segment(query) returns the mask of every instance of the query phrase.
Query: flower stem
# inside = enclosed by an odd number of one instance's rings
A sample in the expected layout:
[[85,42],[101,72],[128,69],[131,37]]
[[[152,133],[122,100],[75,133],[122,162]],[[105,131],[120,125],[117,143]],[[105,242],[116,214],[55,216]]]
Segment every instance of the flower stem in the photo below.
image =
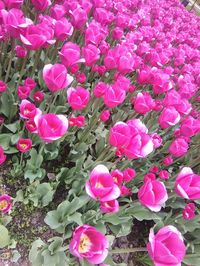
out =
[[147,252],[147,248],[145,247],[137,247],[139,248],[134,248],[120,249],[115,249],[110,251],[109,253],[111,254],[115,254],[128,253],[143,252]]

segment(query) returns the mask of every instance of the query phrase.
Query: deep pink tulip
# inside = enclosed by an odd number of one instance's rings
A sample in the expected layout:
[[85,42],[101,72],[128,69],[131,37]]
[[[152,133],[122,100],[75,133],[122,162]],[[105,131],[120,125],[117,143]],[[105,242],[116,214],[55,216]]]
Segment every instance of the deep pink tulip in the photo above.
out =
[[17,149],[21,152],[23,153],[29,151],[32,147],[32,140],[28,138],[29,139],[20,138],[17,143]]
[[135,178],[136,174],[136,171],[132,168],[128,168],[124,170],[123,173],[123,180],[126,182],[128,182]]
[[138,194],[138,198],[141,204],[153,211],[155,212],[159,212],[161,209],[161,208],[165,206],[165,202],[166,202],[168,198],[167,191],[165,187],[164,183],[161,182],[157,180],[153,180],[149,179],[148,178],[142,187],[140,187]]
[[90,44],[82,48],[82,51],[83,57],[85,60],[85,65],[87,66],[91,66],[101,57],[99,56],[100,52],[99,49],[94,45],[92,44]]
[[69,88],[67,91],[67,99],[69,104],[73,110],[81,110],[86,107],[87,103],[88,104],[90,98],[90,94],[89,91],[79,86],[75,88]]
[[18,96],[21,100],[26,99],[29,97],[31,91],[30,87],[23,85],[25,86],[20,86],[17,88],[17,92]]
[[27,100],[22,100],[22,102],[20,104],[20,117],[26,119],[33,119],[35,116],[39,111],[34,104]]
[[38,91],[34,93],[33,97],[35,102],[39,103],[43,101],[44,97],[44,93],[42,91]]
[[103,122],[107,122],[105,121],[109,120],[110,116],[110,111],[109,110],[105,110],[103,111],[102,111],[100,115],[100,120]]
[[34,121],[35,120],[30,119],[31,120],[27,120],[25,123],[25,126],[28,132],[29,131],[31,133],[37,133],[38,131],[37,132],[37,127]]
[[100,200],[102,202],[110,201],[116,199],[120,196],[120,190],[118,186],[114,183],[113,178],[106,167],[103,165],[97,165],[92,171],[90,175],[89,179],[86,183],[86,193],[91,197],[96,200]]
[[51,1],[49,0],[41,0],[43,1],[39,0],[31,0],[32,3],[36,10],[37,9],[39,11],[45,11],[48,7],[49,6],[51,5]]
[[156,235],[154,235],[154,233],[152,229],[150,231],[149,238],[149,242],[147,245],[148,252],[150,256],[153,261],[155,266],[181,266],[181,262],[182,262],[186,252],[186,249],[183,238],[181,234],[174,226],[169,225],[162,228],[158,231]]
[[124,102],[126,96],[126,92],[118,86],[116,85],[112,85],[114,86],[109,86],[107,90],[105,92],[104,97],[104,101],[105,105],[109,108],[113,108],[119,105]]
[[68,42],[64,44],[60,52],[59,53],[62,64],[63,64],[67,67],[71,67],[72,65],[85,61],[82,59],[80,59],[80,48],[77,44],[70,42]]
[[193,203],[188,203],[185,207],[182,213],[184,220],[192,220],[195,216],[195,204]]
[[116,147],[127,146],[130,141],[131,136],[130,135],[130,129],[128,125],[126,123],[122,122],[118,122],[111,128],[109,138],[109,142],[112,146]]
[[62,19],[65,15],[66,14],[66,10],[64,6],[64,5],[55,4],[52,8],[51,6],[50,13],[51,17],[57,20],[58,20]]
[[143,93],[138,93],[134,101],[134,109],[137,113],[145,115],[143,114],[145,114],[149,112],[153,109],[155,104],[154,101],[151,96],[148,92],[141,92]]
[[37,50],[41,48],[46,44],[47,40],[48,40],[46,35],[44,33],[45,29],[39,25],[31,25],[27,27],[27,28],[24,32],[24,33],[20,35],[21,40],[24,45],[25,45],[27,49],[32,50]]
[[45,82],[46,85],[51,92],[57,92],[57,91],[65,89],[68,85],[70,85],[73,80],[73,77],[68,74],[67,75],[67,70],[65,66],[61,64],[57,64],[51,65],[53,64],[47,64],[49,65],[45,65],[43,71],[43,78]]
[[190,167],[184,167],[177,176],[176,178],[175,185],[175,192],[182,197],[186,199],[195,200],[200,199],[200,176],[196,174],[195,175]]
[[70,117],[69,121],[69,125],[71,126],[75,126],[82,127],[85,125],[85,117],[80,115],[81,116],[74,117]]
[[2,165],[6,160],[6,154],[5,156],[3,148],[0,144],[0,165]]
[[150,134],[150,135],[153,142],[154,148],[159,148],[162,144],[163,140],[162,140],[161,136],[156,133],[154,133]]
[[124,152],[125,156],[130,159],[144,158],[152,152],[154,148],[154,146],[153,142],[151,138],[148,134],[142,133],[136,135],[131,138],[129,144],[125,147]]
[[10,210],[12,206],[11,203],[11,197],[9,195],[5,194],[1,195],[0,196],[0,211],[4,214],[8,213]]
[[186,138],[180,137],[176,139],[171,143],[171,144],[169,148],[169,150],[170,154],[171,154],[175,157],[179,157],[184,156],[187,152],[189,147],[188,142],[184,139]]
[[108,90],[109,86],[109,85],[103,82],[99,82],[95,85],[94,90],[94,96],[98,98],[104,96],[105,92]]
[[27,52],[26,48],[22,47],[24,46],[17,45],[15,48],[16,56],[19,58],[25,58],[27,56]]
[[111,175],[115,184],[116,184],[120,187],[122,185],[123,181],[123,172],[118,169],[115,169],[115,170],[111,172]]
[[3,0],[5,5],[8,9],[15,8],[21,8],[22,4],[23,4],[23,0]]
[[32,78],[28,77],[27,77],[24,82],[24,85],[30,87],[31,90],[35,89],[35,88],[37,84],[36,83]]
[[84,27],[86,22],[87,22],[88,19],[86,11],[82,8],[81,7],[77,7],[70,15],[71,15],[71,20],[72,24],[76,29],[80,29]]
[[119,211],[119,204],[117,200],[112,200],[110,201],[104,202],[100,202],[100,210],[104,213],[115,213]]
[[163,160],[163,164],[167,166],[171,165],[173,162],[173,158],[170,156],[166,156]]
[[7,86],[5,82],[4,84],[4,82],[0,80],[0,93],[2,93],[6,91],[7,90]]
[[94,227],[93,227],[89,225],[84,225],[77,227],[73,233],[73,236],[71,242],[70,240],[69,249],[71,254],[81,259],[85,259],[90,263],[94,265],[102,263],[104,261],[108,254],[109,243],[105,236]]
[[71,24],[66,18],[62,18],[62,19],[56,21],[55,26],[55,36],[58,40],[63,41],[64,41],[73,34],[73,26]]
[[48,114],[35,116],[34,121],[37,127],[38,134],[41,139],[45,142],[50,143],[54,141],[59,139],[66,134],[68,127],[68,118],[63,115],[58,115],[50,113]]
[[169,178],[169,172],[166,170],[161,170],[159,173],[159,177],[164,180],[168,180]]
[[187,137],[191,137],[199,133],[200,131],[200,120],[198,119],[193,118],[192,116],[190,116],[186,117],[186,118],[182,120],[180,130],[180,134]]
[[121,197],[131,196],[132,194],[131,188],[129,188],[124,185],[120,187],[120,193],[121,191],[120,196]]
[[80,83],[85,83],[87,79],[87,78],[84,72],[78,72],[76,75],[76,80]]
[[180,115],[178,111],[173,107],[167,107],[165,108],[164,108],[159,117],[159,123],[160,127],[164,129],[167,128],[168,128],[177,124],[180,120]]

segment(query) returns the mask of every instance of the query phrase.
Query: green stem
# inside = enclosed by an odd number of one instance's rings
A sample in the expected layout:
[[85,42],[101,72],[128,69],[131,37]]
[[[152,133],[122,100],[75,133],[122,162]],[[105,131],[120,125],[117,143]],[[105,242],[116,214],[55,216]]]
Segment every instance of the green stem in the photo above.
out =
[[35,55],[35,58],[33,67],[32,71],[31,76],[34,76],[35,70],[38,64],[38,62],[40,58],[40,56],[42,49],[41,49],[37,51]]
[[145,247],[139,247],[137,248],[133,248],[119,249],[115,249],[110,251],[109,253],[111,254],[115,254],[128,253],[143,252],[147,252],[147,248]]
[[17,83],[17,87],[18,87],[22,78],[23,74],[26,64],[27,60],[29,56],[29,54],[27,54],[27,56],[23,59],[23,63],[20,71],[19,78]]
[[22,166],[23,156],[23,152],[21,152],[20,159],[20,168]]
[[12,47],[9,61],[7,71],[6,70],[5,84],[8,80],[11,68],[12,61],[14,53],[15,43],[15,41],[12,42]]

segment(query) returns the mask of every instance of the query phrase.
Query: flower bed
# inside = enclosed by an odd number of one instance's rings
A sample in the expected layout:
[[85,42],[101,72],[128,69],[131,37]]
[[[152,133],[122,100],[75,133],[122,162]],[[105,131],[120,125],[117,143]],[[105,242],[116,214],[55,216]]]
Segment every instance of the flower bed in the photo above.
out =
[[[1,183],[0,208],[1,212],[0,223],[0,246],[4,255],[8,250],[10,261],[16,262],[20,256],[18,240],[13,233],[13,226],[20,214],[20,208],[27,211],[22,216],[28,229],[34,225],[39,227],[44,215],[44,228],[38,231],[31,241],[29,260],[33,266],[114,265],[129,265],[130,259],[127,263],[117,261],[116,254],[129,254],[136,253],[134,264],[162,266],[200,265],[199,247],[200,243],[200,215],[199,211],[200,195],[199,155],[200,139],[200,96],[199,92],[200,80],[200,19],[192,12],[188,12],[178,0],[161,1],[153,0],[140,1],[94,0],[65,0],[45,1],[1,0],[0,5],[1,76],[0,85],[0,166],[6,173],[2,174]],[[116,248],[116,239],[130,234],[134,235],[134,225],[139,221],[146,226],[150,237],[144,239],[145,245],[136,247],[127,242],[126,248]],[[37,212],[41,218],[32,224],[29,219]],[[47,227],[48,234],[44,235]]]

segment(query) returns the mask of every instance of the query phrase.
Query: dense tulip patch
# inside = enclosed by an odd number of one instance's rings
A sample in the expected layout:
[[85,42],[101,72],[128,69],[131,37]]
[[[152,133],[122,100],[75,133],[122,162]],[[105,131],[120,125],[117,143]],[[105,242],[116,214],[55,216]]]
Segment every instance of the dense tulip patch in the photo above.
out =
[[[49,207],[42,210],[46,215],[44,221],[52,231],[53,236],[47,242],[42,235],[32,243],[29,255],[29,259],[33,266],[120,265],[127,265],[117,261],[113,254],[137,252],[136,260],[145,265],[165,266],[200,265],[199,249],[200,245],[200,158],[199,154],[200,140],[200,19],[192,12],[188,12],[178,0],[46,0],[0,0],[0,165],[7,173],[7,178],[14,178],[22,183],[21,189],[10,193],[4,185],[0,191],[0,227],[1,231],[0,248],[9,248],[14,257],[17,251],[12,243],[13,240],[7,229],[12,221],[12,207],[16,204],[31,204],[36,208]],[[127,242],[127,249],[116,249],[114,240],[119,237],[128,235],[134,231],[134,224],[136,219],[141,222],[149,220],[149,239],[144,239],[146,246],[132,247]]]

